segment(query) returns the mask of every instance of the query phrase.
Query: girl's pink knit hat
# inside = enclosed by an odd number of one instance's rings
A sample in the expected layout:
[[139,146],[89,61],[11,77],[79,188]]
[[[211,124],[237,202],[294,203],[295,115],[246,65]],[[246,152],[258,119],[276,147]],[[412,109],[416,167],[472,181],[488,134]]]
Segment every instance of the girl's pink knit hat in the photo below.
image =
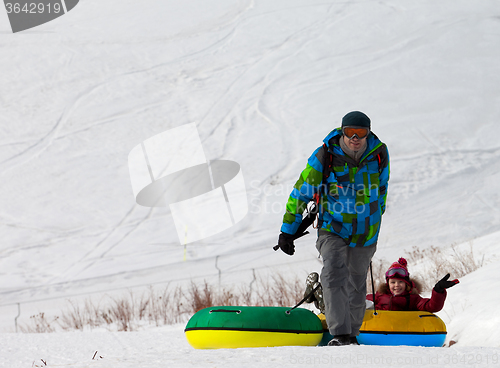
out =
[[397,260],[399,261],[393,263],[389,268],[386,273],[386,283],[391,278],[403,280],[405,283],[411,287],[413,287],[413,283],[410,280],[409,273],[407,267],[407,260],[401,257]]

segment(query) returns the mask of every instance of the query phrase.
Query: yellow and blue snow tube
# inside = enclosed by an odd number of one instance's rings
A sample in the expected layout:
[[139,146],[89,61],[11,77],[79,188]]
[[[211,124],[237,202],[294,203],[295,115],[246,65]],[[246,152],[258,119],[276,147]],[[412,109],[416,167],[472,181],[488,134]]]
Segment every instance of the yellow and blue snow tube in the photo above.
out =
[[185,329],[186,338],[194,348],[199,349],[288,346],[317,346],[323,336],[323,327],[319,318],[309,310],[298,308],[291,310],[286,307],[227,306],[216,306],[203,309],[194,314],[188,322]]
[[360,334],[357,338],[360,344],[375,345],[391,345],[389,346],[401,345],[439,347],[443,346],[446,336],[446,327],[443,321],[439,317],[432,313],[419,311],[381,311],[367,310],[360,330]]
[[[414,311],[383,311],[377,310],[376,312],[373,310],[366,310],[363,322],[357,339],[360,344],[369,345],[385,345],[392,346],[405,345],[414,346],[437,347],[443,346],[446,336],[446,327],[443,321],[437,316],[430,312]],[[325,334],[320,345],[326,344],[332,337],[329,333],[324,320],[324,315],[318,316],[322,320],[325,330]]]

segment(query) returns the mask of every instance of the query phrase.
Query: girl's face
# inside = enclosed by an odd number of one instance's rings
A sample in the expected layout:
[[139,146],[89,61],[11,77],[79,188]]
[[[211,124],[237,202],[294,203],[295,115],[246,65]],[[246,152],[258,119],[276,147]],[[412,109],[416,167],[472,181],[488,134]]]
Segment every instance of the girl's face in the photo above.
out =
[[399,279],[389,279],[389,283],[388,281],[390,292],[394,295],[398,295],[403,294],[406,288],[406,283],[403,281]]

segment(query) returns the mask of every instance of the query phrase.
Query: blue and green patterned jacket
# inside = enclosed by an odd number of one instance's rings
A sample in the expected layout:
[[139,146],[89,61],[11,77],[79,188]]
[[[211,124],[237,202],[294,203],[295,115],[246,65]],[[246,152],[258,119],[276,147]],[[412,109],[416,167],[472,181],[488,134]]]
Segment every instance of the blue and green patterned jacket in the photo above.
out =
[[[307,205],[313,198],[315,194],[320,193],[319,208],[319,218],[321,226],[321,231],[328,231],[336,234],[343,238],[350,247],[375,245],[378,238],[382,215],[385,211],[389,176],[389,157],[387,147],[372,133],[368,136],[366,150],[358,165],[354,160],[344,153],[339,144],[339,140],[342,136],[341,128],[336,128],[324,140],[324,145],[315,150],[309,159],[306,167],[302,172],[288,200],[282,226],[281,231],[288,234],[295,234],[302,220],[302,215]],[[323,170],[331,162],[331,172],[324,184],[323,180]]]

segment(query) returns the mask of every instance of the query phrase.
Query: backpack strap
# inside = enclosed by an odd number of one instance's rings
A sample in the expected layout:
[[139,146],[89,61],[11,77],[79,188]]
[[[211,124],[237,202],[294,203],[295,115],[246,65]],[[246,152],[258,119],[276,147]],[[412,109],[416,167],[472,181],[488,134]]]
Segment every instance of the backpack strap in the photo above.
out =
[[[326,195],[329,190],[329,185],[327,180],[330,175],[332,171],[333,159],[333,154],[329,150],[326,144],[324,142],[323,147],[324,151],[323,170],[323,177],[321,185],[319,192],[315,194],[314,199],[317,207],[319,210],[319,204],[322,195]],[[324,208],[322,208],[321,215],[320,217],[318,209],[318,219],[317,224],[314,228],[321,229],[323,222],[323,218]]]
[[324,142],[323,147],[325,151],[325,156],[323,171],[323,180],[322,184],[325,184],[332,171],[333,159],[333,155],[329,150],[325,143]]

